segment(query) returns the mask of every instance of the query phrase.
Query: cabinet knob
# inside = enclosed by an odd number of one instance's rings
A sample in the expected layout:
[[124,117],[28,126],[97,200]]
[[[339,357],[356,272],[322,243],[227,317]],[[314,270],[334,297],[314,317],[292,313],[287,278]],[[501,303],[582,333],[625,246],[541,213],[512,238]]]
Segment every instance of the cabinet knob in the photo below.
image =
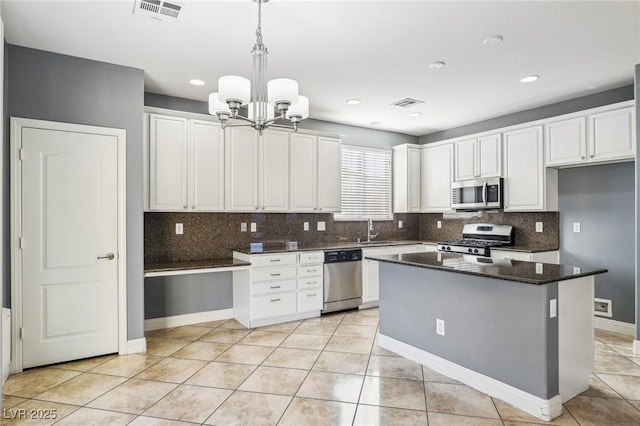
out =
[[591,153],[590,158],[594,158],[594,154],[592,154]]
[[258,210],[259,208],[259,206],[255,206],[255,209]]
[[324,209],[322,208],[317,209],[321,211]]
[[187,209],[188,207],[185,203],[183,206],[184,209]]
[[583,160],[587,157],[584,156],[579,157]]
[[194,205],[193,204],[191,208],[194,209],[197,207]]

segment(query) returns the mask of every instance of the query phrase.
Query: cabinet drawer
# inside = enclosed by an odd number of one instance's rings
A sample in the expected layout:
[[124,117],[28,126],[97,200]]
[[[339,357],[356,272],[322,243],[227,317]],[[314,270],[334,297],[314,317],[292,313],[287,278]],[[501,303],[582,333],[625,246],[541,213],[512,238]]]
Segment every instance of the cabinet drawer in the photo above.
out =
[[321,288],[313,290],[298,291],[298,312],[315,311],[322,310],[323,306],[323,292]]
[[296,313],[296,291],[273,295],[258,296],[252,297],[252,302],[251,317],[254,319],[270,317],[274,317],[292,314]]
[[254,268],[252,271],[252,282],[267,281],[273,280],[277,280],[296,279],[296,267],[283,267],[281,268],[277,267],[275,268]]
[[253,283],[251,286],[251,294],[253,295],[268,294],[286,291],[296,290],[296,286],[297,284],[296,280],[288,280],[286,281],[279,281],[267,282]]
[[298,266],[297,271],[297,276],[300,278],[304,277],[321,276],[323,275],[323,264],[315,264],[317,265]]
[[296,264],[297,260],[297,253],[282,253],[284,254],[262,255],[252,255],[250,258],[251,265],[255,267],[269,266],[288,265],[292,265]]
[[323,286],[323,277],[318,276],[316,277],[310,277],[298,278],[297,282],[298,284],[298,290],[302,290],[309,289],[318,288]]
[[314,251],[312,252],[301,252],[299,255],[299,263],[303,265],[306,264],[322,264],[324,261],[324,251]]

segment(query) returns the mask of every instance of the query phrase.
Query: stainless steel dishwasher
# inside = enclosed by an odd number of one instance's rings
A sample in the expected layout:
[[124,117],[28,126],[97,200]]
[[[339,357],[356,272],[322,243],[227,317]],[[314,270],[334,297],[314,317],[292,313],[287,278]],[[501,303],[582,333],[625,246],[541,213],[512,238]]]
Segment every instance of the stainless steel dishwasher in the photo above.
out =
[[362,249],[343,250],[325,251],[324,272],[324,305],[322,313],[332,312],[357,307],[361,304],[362,298],[362,286],[361,273]]

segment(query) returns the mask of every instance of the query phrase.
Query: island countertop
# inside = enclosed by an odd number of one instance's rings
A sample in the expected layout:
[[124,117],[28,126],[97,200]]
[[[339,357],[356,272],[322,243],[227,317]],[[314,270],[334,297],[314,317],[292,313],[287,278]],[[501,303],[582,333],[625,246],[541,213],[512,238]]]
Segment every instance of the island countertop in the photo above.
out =
[[427,252],[397,255],[368,256],[365,258],[379,261],[453,272],[499,279],[529,284],[540,285],[592,275],[605,273],[608,269],[567,265],[563,265],[493,258],[452,253]]

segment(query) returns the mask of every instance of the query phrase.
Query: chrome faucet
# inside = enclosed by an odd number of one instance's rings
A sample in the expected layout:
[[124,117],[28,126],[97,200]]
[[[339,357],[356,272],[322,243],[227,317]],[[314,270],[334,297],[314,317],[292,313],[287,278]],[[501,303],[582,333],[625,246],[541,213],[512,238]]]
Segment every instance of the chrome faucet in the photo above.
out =
[[368,219],[367,236],[367,242],[371,242],[372,240],[373,239],[378,236],[378,233],[373,234],[372,232],[374,231],[373,222],[371,218]]

